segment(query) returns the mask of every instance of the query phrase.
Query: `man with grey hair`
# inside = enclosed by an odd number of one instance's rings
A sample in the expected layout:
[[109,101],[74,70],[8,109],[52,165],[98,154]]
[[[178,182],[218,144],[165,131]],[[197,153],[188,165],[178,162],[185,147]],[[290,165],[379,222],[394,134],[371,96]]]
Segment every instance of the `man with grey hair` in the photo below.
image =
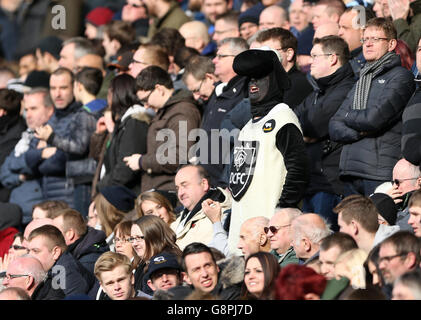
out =
[[292,238],[291,237],[291,221],[303,214],[298,208],[276,208],[274,214],[271,218],[267,227],[263,228],[270,241],[271,252],[277,259],[281,267],[285,267],[286,265],[299,262],[293,247],[291,245]]
[[313,213],[306,213],[294,219],[291,224],[291,235],[292,241],[291,243],[301,264],[305,264],[306,260],[311,260],[319,254],[320,244],[324,238],[331,234],[331,230],[325,221],[320,215]]
[[261,251],[268,252],[270,251],[271,245],[268,237],[266,234],[265,229],[269,223],[269,219],[263,216],[256,216],[248,219],[244,221],[240,228],[239,241],[237,246],[242,252],[242,253],[246,259],[250,255]]
[[[214,75],[220,80],[215,85],[214,89],[206,104],[203,107],[203,112],[201,128],[206,132],[207,137],[211,137],[212,130],[219,130],[222,121],[228,112],[232,110],[236,105],[246,97],[247,91],[247,82],[245,77],[238,76],[233,69],[233,61],[235,56],[248,49],[247,41],[241,38],[226,38],[219,43],[216,56],[213,60],[215,67]],[[210,176],[211,185],[215,186],[226,187],[229,183],[222,176],[224,165],[223,161],[228,158],[228,154],[224,153],[222,146],[223,142],[221,137],[208,139],[207,146],[207,154],[203,155],[202,152],[196,155],[199,159],[199,163],[204,167]]]
[[17,287],[23,289],[28,296],[33,296],[32,295],[39,284],[42,283],[46,276],[46,273],[43,268],[39,260],[33,257],[28,255],[23,255],[25,256],[18,257],[11,262],[7,268],[5,277],[3,281],[3,286],[6,288]]
[[67,40],[63,42],[62,49],[60,52],[59,66],[67,68],[73,71],[76,67],[76,61],[82,57],[88,54],[96,54],[95,50],[92,44],[88,39],[81,37],[75,37]]
[[0,300],[30,300],[30,296],[22,289],[17,287],[12,287],[4,289],[0,292]]
[[34,173],[29,167],[25,160],[25,155],[30,147],[30,143],[34,136],[34,130],[43,125],[51,118],[54,112],[54,106],[47,88],[35,88],[24,94],[23,103],[24,111],[26,115],[26,123],[28,128],[22,134],[21,138],[15,146],[11,153],[8,155],[0,169],[0,180],[1,184],[11,190],[9,202],[17,205],[23,210],[22,223],[25,225],[31,221],[32,209],[33,205],[44,200],[38,179],[34,179]]

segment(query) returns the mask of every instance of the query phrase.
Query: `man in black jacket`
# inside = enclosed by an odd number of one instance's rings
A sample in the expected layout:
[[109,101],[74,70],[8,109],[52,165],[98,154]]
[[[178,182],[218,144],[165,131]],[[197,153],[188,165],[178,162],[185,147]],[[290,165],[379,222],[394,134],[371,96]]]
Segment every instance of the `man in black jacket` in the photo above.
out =
[[45,225],[32,231],[29,236],[28,243],[28,247],[30,254],[38,259],[47,273],[52,276],[53,286],[60,287],[66,296],[77,295],[81,294],[86,296],[95,283],[95,279],[94,275],[90,273],[67,251],[67,247],[63,236],[59,229],[51,225]]
[[282,28],[274,28],[260,32],[256,40],[261,46],[267,46],[277,51],[282,58],[281,63],[287,73],[291,83],[290,88],[286,89],[284,93],[284,101],[290,108],[294,109],[312,92],[312,87],[305,77],[307,76],[296,68],[296,55],[298,43],[297,40],[291,32]]
[[362,40],[363,44],[363,53],[367,62],[360,72],[360,78],[349,93],[337,112],[331,119],[329,125],[329,134],[333,141],[344,144],[340,159],[340,178],[345,181],[345,196],[352,194],[370,195],[378,185],[391,179],[393,167],[400,157],[401,151],[401,145],[402,113],[414,90],[413,76],[411,72],[402,67],[400,59],[393,51],[397,44],[396,30],[391,22],[383,18],[375,18],[368,21]]
[[106,242],[106,236],[104,232],[87,226],[81,214],[73,209],[70,208],[60,211],[60,215],[53,219],[55,225],[62,233],[65,239],[68,250],[73,256],[77,260],[89,271],[94,275],[94,267],[95,263],[101,254],[110,250],[108,245]]
[[338,231],[337,222],[337,217],[332,210],[340,200],[343,193],[343,187],[338,178],[339,172],[339,162],[342,146],[330,140],[328,129],[329,120],[336,112],[355,82],[352,67],[348,62],[350,53],[346,42],[338,36],[327,36],[320,39],[316,38],[311,51],[312,61],[311,65],[310,78],[314,91],[294,110],[300,121],[309,158],[309,165],[311,169],[310,181],[303,204],[302,212],[315,212],[328,219],[334,229]]
[[195,290],[197,290],[221,300],[236,300],[240,297],[240,293],[244,266],[244,259],[235,256],[236,262],[240,261],[243,263],[230,263],[235,266],[230,270],[231,272],[229,279],[223,279],[223,272],[217,263],[213,254],[209,247],[201,243],[193,242],[183,250],[182,261],[182,266],[186,274],[186,281],[189,286],[177,286],[169,289],[167,297],[170,299],[183,300]]
[[225,187],[229,183],[221,178],[225,162],[223,163],[227,155],[223,154],[222,141],[220,137],[211,134],[212,130],[219,130],[221,122],[229,111],[231,111],[246,95],[246,83],[245,78],[237,75],[232,67],[234,57],[240,53],[248,49],[248,44],[243,38],[225,38],[220,42],[216,56],[213,60],[215,67],[215,75],[220,81],[215,84],[215,88],[204,107],[201,128],[206,131],[208,139],[208,155],[199,154],[199,162],[206,170],[210,176],[211,185]]

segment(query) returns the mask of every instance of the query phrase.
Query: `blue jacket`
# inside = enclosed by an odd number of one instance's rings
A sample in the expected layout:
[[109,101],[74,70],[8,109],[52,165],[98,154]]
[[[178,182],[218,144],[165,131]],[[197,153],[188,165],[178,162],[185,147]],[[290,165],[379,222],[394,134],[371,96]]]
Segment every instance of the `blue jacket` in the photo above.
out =
[[[33,172],[27,165],[25,159],[25,155],[15,156],[14,149],[8,157],[7,157],[0,170],[0,179],[2,184],[11,190],[12,190],[10,195],[9,202],[19,205],[23,211],[22,223],[25,224],[29,223],[32,219],[32,209],[33,205],[42,201],[43,197],[39,181],[33,177]],[[27,177],[25,181],[19,180],[19,174],[23,174]]]

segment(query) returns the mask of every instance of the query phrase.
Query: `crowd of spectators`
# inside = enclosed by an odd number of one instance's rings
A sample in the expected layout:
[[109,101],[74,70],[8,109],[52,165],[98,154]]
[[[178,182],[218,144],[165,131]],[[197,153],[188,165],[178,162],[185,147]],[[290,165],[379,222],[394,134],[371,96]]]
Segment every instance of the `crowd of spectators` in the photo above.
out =
[[421,300],[421,100],[420,96],[421,48],[421,0],[141,0],[51,1],[1,0],[0,13],[0,300],[198,300]]

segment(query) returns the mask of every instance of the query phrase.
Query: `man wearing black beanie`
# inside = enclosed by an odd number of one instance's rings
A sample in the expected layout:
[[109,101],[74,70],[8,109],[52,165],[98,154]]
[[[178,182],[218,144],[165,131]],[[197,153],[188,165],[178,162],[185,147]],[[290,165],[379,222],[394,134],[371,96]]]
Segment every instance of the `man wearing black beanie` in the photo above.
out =
[[304,143],[299,122],[293,111],[283,101],[283,93],[290,85],[288,77],[281,65],[277,54],[271,50],[256,49],[246,51],[240,54],[234,59],[233,68],[238,75],[249,77],[249,96],[251,104],[252,118],[241,130],[238,138],[239,142],[234,149],[230,175],[230,182],[229,187],[233,197],[231,222],[228,241],[229,249],[233,254],[239,238],[239,228],[243,221],[255,216],[262,215],[270,218],[275,211],[275,207],[296,207],[303,196],[308,181],[309,175]]

